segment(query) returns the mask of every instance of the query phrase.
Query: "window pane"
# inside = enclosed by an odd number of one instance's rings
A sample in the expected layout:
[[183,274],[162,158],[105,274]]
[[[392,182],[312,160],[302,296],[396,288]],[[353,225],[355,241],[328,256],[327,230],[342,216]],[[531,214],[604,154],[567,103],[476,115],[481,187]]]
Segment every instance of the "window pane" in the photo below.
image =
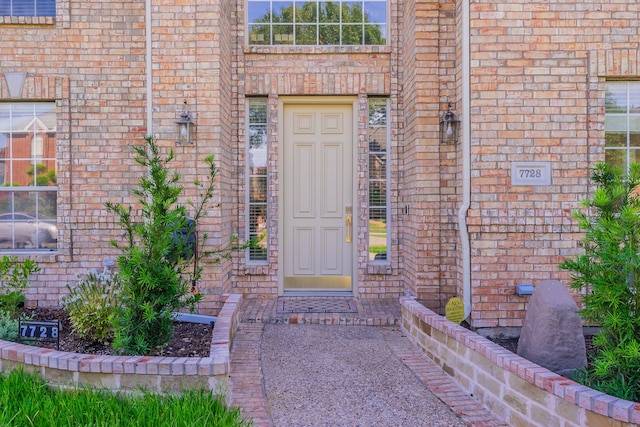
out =
[[248,180],[248,238],[258,240],[258,247],[248,249],[248,261],[267,261],[267,195],[268,149],[267,126],[267,104],[266,99],[249,99],[248,117],[249,123],[247,144],[248,152],[247,166]]
[[[57,241],[56,220],[57,216],[56,135],[55,103],[1,103],[0,108],[0,184],[0,248],[15,250],[55,250]],[[24,191],[34,186],[51,188],[46,190]]]
[[36,11],[36,16],[55,16],[55,0],[37,0]]
[[369,133],[369,150],[375,152],[381,152],[386,150],[386,140],[387,136],[386,127],[378,127],[374,128],[370,128]]
[[277,23],[294,23],[293,8],[293,2],[273,2],[272,9],[272,22]]
[[379,207],[385,207],[387,198],[386,187],[386,181],[370,181],[369,198],[369,203],[372,208]]
[[628,110],[631,114],[640,112],[640,84],[636,82],[637,83],[629,83],[628,88],[629,86],[629,93]]
[[250,194],[250,202],[259,202],[266,203],[266,187],[267,183],[266,180],[266,176],[255,176],[250,178],[249,184],[250,186],[249,190]]
[[343,23],[360,23],[364,22],[364,18],[362,4],[359,2],[342,2],[342,11],[341,15]]
[[386,209],[373,209],[370,211],[369,230],[369,260],[387,260],[387,236],[386,213]]
[[365,45],[380,45],[386,43],[386,24],[365,24]]
[[[355,1],[298,1],[294,2],[282,1],[273,2],[270,7],[268,2],[261,0],[248,0],[248,43],[254,45],[272,44],[277,45],[287,44],[304,45],[360,45],[364,44],[379,45],[386,44],[387,34],[387,2],[370,0],[364,3]],[[326,26],[321,24],[334,24]]]
[[369,125],[371,126],[373,125],[382,126],[386,125],[386,102],[382,102],[378,100],[369,102]]
[[606,92],[605,97],[605,109],[606,113],[626,113],[627,97],[627,87],[626,83],[608,83]]
[[357,45],[362,44],[362,37],[363,25],[343,25],[342,30],[342,45]]
[[627,133],[617,133],[611,132],[605,134],[605,147],[626,147],[627,143]]
[[320,25],[319,30],[319,45],[340,45],[340,25]]
[[317,25],[296,25],[296,45],[317,45]]
[[13,5],[12,16],[35,16],[35,4],[34,0],[12,0]]
[[55,194],[53,193],[47,196],[37,192],[1,192],[0,197],[0,249],[55,249],[57,241],[56,211]]
[[248,4],[248,23],[265,22],[270,22],[270,3],[262,1],[249,1]]
[[337,2],[319,2],[319,22],[324,23],[340,23],[340,4]]
[[251,25],[249,28],[249,38],[250,44],[255,45],[267,45],[271,44],[270,35],[270,25]]
[[369,104],[368,130],[369,144],[369,183],[368,187],[369,193],[369,261],[388,261],[388,231],[387,227],[389,210],[387,189],[388,181],[387,167],[388,155],[388,130],[386,125],[387,99],[370,99]]
[[317,2],[297,2],[295,12],[295,23],[316,23],[318,18],[317,13],[317,8],[318,6]]
[[614,149],[605,150],[605,162],[610,165],[623,169],[621,170],[626,170],[627,166],[626,159],[626,150]]
[[383,24],[387,22],[386,17],[386,2],[376,1],[374,2],[364,2],[364,6],[365,22],[374,23],[383,23]]
[[273,25],[273,44],[293,44],[294,39],[293,34],[293,25]]

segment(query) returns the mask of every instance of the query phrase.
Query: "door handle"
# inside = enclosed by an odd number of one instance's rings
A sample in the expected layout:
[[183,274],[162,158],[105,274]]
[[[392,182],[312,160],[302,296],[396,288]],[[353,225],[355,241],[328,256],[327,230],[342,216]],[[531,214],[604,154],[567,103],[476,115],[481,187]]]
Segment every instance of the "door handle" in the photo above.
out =
[[351,243],[351,235],[352,217],[351,215],[347,215],[345,220],[346,222],[347,229],[346,238],[346,243]]

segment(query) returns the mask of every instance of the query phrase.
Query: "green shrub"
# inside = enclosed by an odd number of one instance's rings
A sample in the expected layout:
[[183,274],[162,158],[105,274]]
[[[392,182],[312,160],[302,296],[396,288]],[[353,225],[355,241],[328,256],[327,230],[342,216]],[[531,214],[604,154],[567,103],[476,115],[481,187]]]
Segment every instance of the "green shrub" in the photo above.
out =
[[601,326],[601,331],[594,339],[594,345],[600,348],[587,370],[578,375],[586,385],[611,395],[634,401],[640,401],[640,197],[640,164],[633,164],[628,174],[607,164],[598,164],[592,173],[592,180],[598,185],[591,198],[582,202],[588,212],[574,212],[573,216],[578,220],[578,225],[585,233],[583,241],[584,253],[562,263],[559,267],[572,273],[572,287],[584,292],[582,315],[587,322]]
[[0,340],[10,341],[14,341],[14,342],[18,340],[19,324],[18,320],[12,317],[9,312],[5,311],[0,311]]
[[41,271],[36,262],[30,259],[26,259],[20,263],[18,258],[14,256],[5,256],[0,259],[0,311],[7,311],[13,319],[16,317],[25,301],[23,292],[27,287],[29,283],[29,277],[33,274]]
[[166,346],[170,341],[173,331],[172,321],[174,312],[186,307],[194,308],[202,297],[196,292],[192,292],[201,276],[202,268],[200,260],[216,262],[231,256],[232,251],[243,249],[249,245],[238,246],[233,238],[227,246],[209,251],[204,249],[207,233],[196,234],[196,226],[213,196],[214,183],[217,172],[212,155],[203,159],[208,171],[208,182],[202,185],[197,179],[194,183],[200,198],[197,204],[187,200],[187,205],[193,208],[191,219],[186,206],[177,204],[183,188],[179,183],[180,175],[169,170],[167,165],[173,158],[173,151],[169,152],[166,159],[161,158],[159,148],[152,138],[147,138],[147,147],[133,147],[136,153],[136,162],[147,169],[133,193],[138,196],[142,216],[135,218],[133,206],[125,207],[119,204],[107,203],[106,208],[116,215],[124,231],[123,242],[112,241],[112,245],[121,250],[122,254],[117,259],[122,286],[118,306],[114,318],[115,335],[113,346],[116,351],[126,354],[145,354],[154,349]]
[[80,337],[102,342],[113,338],[113,329],[112,320],[117,304],[117,297],[120,286],[118,274],[107,271],[100,273],[93,270],[84,275],[80,276],[75,286],[66,285],[70,294],[61,298],[61,306],[68,314],[73,330]]

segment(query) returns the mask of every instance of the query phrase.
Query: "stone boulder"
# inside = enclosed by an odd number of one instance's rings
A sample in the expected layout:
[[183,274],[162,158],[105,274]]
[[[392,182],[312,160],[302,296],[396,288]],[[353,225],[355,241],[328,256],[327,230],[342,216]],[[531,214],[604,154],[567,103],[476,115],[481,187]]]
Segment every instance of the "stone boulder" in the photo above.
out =
[[528,306],[518,345],[517,354],[560,375],[569,376],[573,370],[586,367],[587,361],[582,319],[577,312],[578,308],[573,298],[564,284],[554,280],[546,280],[536,286]]

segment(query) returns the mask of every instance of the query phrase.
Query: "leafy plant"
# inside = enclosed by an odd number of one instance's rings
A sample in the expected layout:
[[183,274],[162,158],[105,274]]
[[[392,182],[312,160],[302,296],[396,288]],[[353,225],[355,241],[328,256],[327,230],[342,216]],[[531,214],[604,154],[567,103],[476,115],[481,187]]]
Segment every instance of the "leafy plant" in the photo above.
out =
[[112,320],[118,303],[117,299],[120,285],[118,273],[112,273],[107,270],[101,273],[93,269],[85,275],[79,276],[77,285],[73,286],[67,285],[70,294],[61,298],[61,305],[68,314],[73,329],[80,337],[102,342],[113,338],[113,327]]
[[0,311],[0,340],[11,341],[17,341],[18,337],[19,327],[19,323],[17,319],[11,317],[10,313],[6,311]]
[[0,259],[0,310],[8,312],[11,317],[15,318],[25,301],[23,292],[27,287],[29,283],[29,279],[31,275],[40,271],[40,269],[35,261],[30,259],[26,259],[20,263],[18,258],[14,256],[5,256]]
[[632,164],[628,174],[603,162],[596,166],[592,173],[592,179],[598,186],[591,198],[582,202],[588,212],[573,212],[579,226],[585,233],[583,241],[585,252],[560,264],[560,268],[570,271],[572,275],[572,287],[584,292],[582,315],[587,322],[599,325],[601,330],[592,343],[600,350],[587,369],[579,375],[585,384],[611,395],[634,401],[640,401],[640,164]]
[[203,250],[207,233],[196,234],[196,226],[213,197],[214,183],[217,172],[213,154],[203,159],[208,171],[208,182],[204,184],[197,180],[193,183],[199,191],[199,203],[187,200],[187,205],[193,208],[193,218],[189,218],[187,207],[177,203],[184,188],[179,184],[180,174],[169,171],[168,164],[174,157],[172,149],[164,160],[161,156],[159,148],[152,138],[147,138],[147,147],[134,147],[137,162],[148,170],[132,193],[139,197],[141,216],[135,219],[133,206],[125,207],[120,204],[106,203],[107,209],[116,215],[124,231],[122,242],[111,241],[123,253],[117,258],[122,286],[120,304],[114,316],[115,335],[113,346],[117,351],[127,354],[145,354],[155,348],[166,346],[171,339],[173,312],[189,306],[192,311],[201,299],[196,285],[201,276],[202,266],[199,261],[219,262],[223,258],[230,258],[233,251],[247,247],[247,245],[238,245],[234,239],[226,246],[212,250]]

